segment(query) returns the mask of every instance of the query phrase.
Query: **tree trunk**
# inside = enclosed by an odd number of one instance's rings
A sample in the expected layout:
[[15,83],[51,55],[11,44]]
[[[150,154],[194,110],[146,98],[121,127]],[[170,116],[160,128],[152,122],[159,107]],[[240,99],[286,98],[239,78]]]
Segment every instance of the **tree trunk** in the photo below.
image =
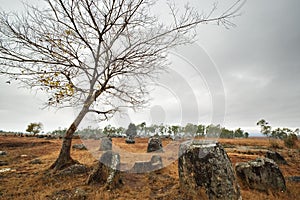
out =
[[57,159],[50,167],[50,169],[57,170],[61,170],[72,165],[80,163],[77,161],[72,159],[70,152],[71,150],[72,139],[74,134],[82,120],[88,112],[89,110],[90,105],[93,103],[91,96],[85,101],[83,108],[82,109],[72,124],[66,132],[65,137],[64,135],[62,146],[60,152],[60,153]]
[[50,169],[59,170],[63,169],[79,162],[72,159],[70,153],[71,149],[72,139],[73,135],[76,130],[77,127],[73,123],[67,131],[65,136],[63,139],[62,147],[61,148],[60,153],[56,161],[51,165]]

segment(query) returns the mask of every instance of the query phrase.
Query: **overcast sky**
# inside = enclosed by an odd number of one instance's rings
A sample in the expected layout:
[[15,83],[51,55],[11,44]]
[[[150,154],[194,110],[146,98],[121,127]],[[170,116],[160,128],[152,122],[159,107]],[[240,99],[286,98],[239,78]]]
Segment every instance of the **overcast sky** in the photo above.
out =
[[[224,126],[230,128],[241,127],[250,132],[258,132],[257,121],[263,118],[270,122],[271,126],[296,128],[300,126],[300,76],[300,28],[299,24],[300,14],[299,10],[300,0],[249,0],[242,9],[242,15],[232,21],[238,26],[230,29],[209,25],[201,25],[198,29],[198,40],[196,44],[173,51],[170,56],[172,63],[169,74],[163,74],[156,84],[158,85],[151,95],[153,100],[148,108],[137,113],[128,110],[128,117],[121,118],[117,116],[110,122],[116,125],[124,126],[131,121],[138,123],[145,121],[149,124],[153,123],[184,124],[188,122],[208,124],[213,123],[220,123]],[[53,130],[59,127],[68,127],[74,118],[76,111],[72,109],[58,110],[42,110],[43,104],[43,96],[34,92],[18,88],[17,83],[6,84],[7,78],[0,77],[1,98],[0,103],[0,130],[25,131],[27,125],[31,122],[42,122],[46,131]],[[21,10],[22,4],[17,0],[0,0],[0,7],[4,10]],[[208,10],[207,5],[212,1],[200,2],[194,0],[193,4],[200,10]],[[220,10],[226,5],[220,5]]]

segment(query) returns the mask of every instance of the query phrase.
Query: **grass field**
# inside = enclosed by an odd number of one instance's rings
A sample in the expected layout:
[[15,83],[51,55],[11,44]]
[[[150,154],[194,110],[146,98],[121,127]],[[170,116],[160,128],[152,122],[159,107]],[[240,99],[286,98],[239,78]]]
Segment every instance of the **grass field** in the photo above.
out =
[[[179,191],[179,187],[177,161],[178,144],[168,140],[164,140],[163,144],[166,149],[166,153],[162,155],[165,168],[158,171],[141,174],[134,174],[122,172],[123,185],[112,191],[108,191],[98,185],[86,185],[85,182],[88,176],[88,173],[76,175],[62,176],[51,173],[48,169],[58,155],[61,144],[61,140],[50,140],[34,138],[18,137],[8,137],[0,136],[0,151],[5,151],[9,153],[5,156],[0,156],[0,161],[7,161],[8,165],[4,166],[0,166],[0,171],[9,168],[11,171],[0,172],[0,199],[62,199],[117,199],[121,200],[130,199],[171,199],[169,200],[183,199]],[[262,157],[270,147],[270,143],[269,139],[263,138],[251,138],[247,139],[219,139],[219,141],[225,148],[233,164],[237,162],[242,162],[252,160],[258,157]],[[135,144],[127,145],[124,138],[113,138],[114,150],[121,154],[121,169],[124,171],[131,168],[135,161],[145,160],[150,160],[151,155],[146,153],[148,139],[138,138]],[[268,194],[241,187],[241,191],[243,199],[254,199],[258,200],[273,199],[284,199],[295,200],[300,199],[300,183],[291,182],[287,180],[287,191],[282,193]],[[286,149],[281,141],[277,141],[280,147],[277,151],[282,154],[289,164],[279,166],[285,177],[296,176],[300,176],[300,144],[298,140],[298,148],[292,149]],[[90,168],[94,165],[101,154],[98,150],[99,141],[95,140],[84,141],[85,145],[89,147],[89,151],[72,150],[72,157]],[[42,162],[42,164],[29,164],[29,162],[38,157]],[[83,142],[79,139],[75,139],[72,144]]]

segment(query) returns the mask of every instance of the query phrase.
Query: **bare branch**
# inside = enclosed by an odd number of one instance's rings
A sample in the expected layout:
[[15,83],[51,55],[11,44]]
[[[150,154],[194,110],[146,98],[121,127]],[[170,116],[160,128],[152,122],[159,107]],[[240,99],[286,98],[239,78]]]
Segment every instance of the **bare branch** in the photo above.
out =
[[[228,28],[234,25],[230,20],[238,15],[238,12],[245,1],[238,0],[226,10],[219,15],[215,13],[218,4],[214,4],[208,15],[199,12],[187,4],[182,10],[171,0],[167,2],[170,12],[171,22],[159,20],[152,9],[156,1],[150,0],[45,0],[48,5],[47,9],[42,9],[27,5],[27,10],[24,15],[0,13],[0,73],[8,76],[12,79],[16,78],[28,87],[47,92],[49,99],[45,105],[60,107],[83,105],[85,112],[98,112],[88,109],[96,104],[108,107],[117,112],[119,107],[127,106],[133,108],[140,108],[147,104],[147,98],[148,92],[147,81],[157,78],[157,74],[164,72],[168,64],[167,59],[168,51],[175,47],[194,42],[195,28],[200,24],[214,23]],[[99,115],[107,115],[108,113],[98,111]]]

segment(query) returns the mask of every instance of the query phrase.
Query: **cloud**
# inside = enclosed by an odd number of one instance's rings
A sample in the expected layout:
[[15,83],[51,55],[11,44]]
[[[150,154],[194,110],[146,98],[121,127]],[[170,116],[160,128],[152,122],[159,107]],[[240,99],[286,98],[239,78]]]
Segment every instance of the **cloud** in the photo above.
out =
[[44,128],[45,132],[56,129],[59,127],[68,127],[72,121],[74,117],[74,109],[65,109],[56,112],[54,109],[42,109],[44,103],[42,94],[37,94],[33,91],[27,89],[21,88],[14,81],[10,84],[5,83],[7,79],[4,77],[0,77],[0,89],[1,93],[0,110],[0,130],[24,131],[29,123],[34,122],[41,122],[44,124]]
[[300,27],[297,22],[300,16],[298,10],[300,2],[295,0],[287,1],[261,1],[255,0],[248,1],[242,10],[243,15],[233,20],[238,26],[228,31],[218,27],[203,26],[199,28],[199,44],[203,46],[216,64],[220,71],[226,93],[226,126],[237,126],[254,127],[256,122],[261,118],[269,120],[271,124],[278,125],[296,127],[300,127],[300,108],[299,104],[300,90],[300,82],[299,78],[300,72],[300,59],[299,55],[300,51]]

